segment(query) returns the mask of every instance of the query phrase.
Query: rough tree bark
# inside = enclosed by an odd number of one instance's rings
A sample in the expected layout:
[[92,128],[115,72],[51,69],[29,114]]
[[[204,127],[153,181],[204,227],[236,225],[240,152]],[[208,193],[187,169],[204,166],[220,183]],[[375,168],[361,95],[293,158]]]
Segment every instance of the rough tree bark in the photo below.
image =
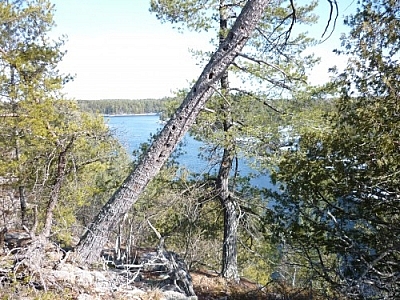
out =
[[[225,138],[223,142],[224,147],[223,155],[220,164],[217,181],[217,187],[218,195],[224,214],[224,229],[222,253],[222,263],[221,276],[225,278],[237,281],[239,277],[237,262],[237,254],[238,216],[236,208],[237,204],[232,198],[229,188],[230,171],[231,171],[235,154],[235,143],[229,135],[229,131],[233,123],[229,98],[229,76],[228,71],[225,71],[220,80],[222,96],[226,98],[220,108],[223,116],[223,130]],[[220,0],[219,14],[220,16],[219,45],[223,44],[228,26],[229,12],[228,5],[226,5],[225,0]]]
[[57,166],[57,173],[55,181],[51,191],[46,211],[44,226],[40,237],[47,238],[50,236],[52,226],[54,210],[58,202],[61,190],[62,185],[65,178],[67,165],[67,155],[70,148],[72,147],[75,140],[74,136],[68,143],[66,147],[59,154]]
[[233,150],[228,147],[225,147],[219,171],[217,183],[217,187],[219,194],[218,196],[224,213],[224,229],[222,255],[222,267],[221,276],[225,278],[237,281],[239,277],[237,262],[237,247],[238,225],[238,212],[237,208],[238,204],[231,196],[231,193],[229,189],[229,185],[230,171],[231,171],[234,157]]
[[174,149],[193,123],[206,102],[214,92],[217,84],[226,70],[243,48],[254,30],[270,0],[249,0],[244,7],[224,42],[219,47],[213,55],[197,81],[192,88],[181,105],[157,137],[137,166],[120,187],[103,207],[82,237],[75,250],[75,258],[78,263],[92,263],[98,260],[102,249],[105,244],[112,229],[116,227],[138,198],[151,179],[157,174]]

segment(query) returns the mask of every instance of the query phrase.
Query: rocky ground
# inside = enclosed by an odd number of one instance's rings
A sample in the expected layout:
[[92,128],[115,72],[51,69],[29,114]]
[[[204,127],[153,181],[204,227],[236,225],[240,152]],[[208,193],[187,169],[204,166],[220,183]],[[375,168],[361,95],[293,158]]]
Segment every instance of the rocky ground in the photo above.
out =
[[231,283],[224,280],[215,273],[207,271],[188,272],[184,263],[175,253],[159,249],[139,249],[135,253],[135,258],[128,264],[117,260],[114,252],[110,249],[103,251],[103,258],[98,264],[88,267],[75,264],[73,258],[73,252],[65,251],[56,244],[47,241],[33,240],[19,233],[18,237],[8,235],[0,257],[0,299],[69,299],[86,300],[109,299],[166,300],[171,299],[186,300],[271,299],[310,299],[308,294],[297,292],[297,294],[283,291],[273,293],[265,288],[244,279],[237,283]]

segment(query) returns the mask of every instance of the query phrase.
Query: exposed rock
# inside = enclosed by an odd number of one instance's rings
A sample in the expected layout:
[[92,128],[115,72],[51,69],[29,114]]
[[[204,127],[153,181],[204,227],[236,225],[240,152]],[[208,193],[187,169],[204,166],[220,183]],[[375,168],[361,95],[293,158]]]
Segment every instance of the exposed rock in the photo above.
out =
[[15,230],[13,231],[9,231],[5,228],[4,234],[3,239],[4,237],[4,244],[7,248],[11,250],[11,249],[24,247],[31,243],[32,241],[31,236],[26,232],[21,230],[19,231]]
[[92,295],[86,294],[80,294],[77,298],[77,300],[93,300],[96,299],[91,296]]
[[141,255],[138,255],[136,261],[138,265],[142,266],[142,270],[138,278],[137,282],[154,283],[162,290],[166,290],[173,291],[185,294],[187,296],[195,296],[191,277],[185,263],[176,253],[162,249],[155,251],[142,252]]
[[188,296],[183,295],[180,293],[172,291],[165,291],[163,292],[165,299],[166,300],[197,300],[197,296],[192,296],[186,297]]
[[[15,279],[37,288],[47,290],[61,290],[68,288],[78,294],[78,299],[84,300],[95,299],[100,299],[108,297],[116,297],[134,299],[141,299],[141,295],[151,293],[158,293],[158,299],[197,299],[193,287],[191,277],[182,259],[175,253],[163,250],[147,249],[137,249],[134,259],[128,264],[117,263],[109,257],[93,271],[68,261],[69,253],[64,252],[54,244],[41,241],[30,240],[28,247],[17,247],[7,251],[6,255],[0,256],[0,287]],[[8,240],[14,241],[7,246],[20,246],[20,240],[14,240],[15,236],[9,236]],[[14,279],[8,278],[9,274],[15,274]],[[21,239],[28,238],[21,235]]]

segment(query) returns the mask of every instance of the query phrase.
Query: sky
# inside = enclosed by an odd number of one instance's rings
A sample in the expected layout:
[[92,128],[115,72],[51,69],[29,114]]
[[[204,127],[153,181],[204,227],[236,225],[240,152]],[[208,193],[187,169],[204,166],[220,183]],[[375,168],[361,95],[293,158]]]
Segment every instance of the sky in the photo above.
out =
[[[189,49],[215,50],[209,43],[210,35],[191,32],[179,33],[168,23],[162,24],[149,10],[149,0],[52,0],[55,7],[55,21],[57,26],[51,33],[53,37],[67,36],[65,47],[67,53],[59,67],[61,73],[75,75],[74,81],[67,84],[63,90],[69,98],[90,100],[105,99],[135,99],[160,98],[173,95],[178,89],[190,87],[190,82],[200,75],[202,68],[190,54]],[[321,84],[329,79],[327,69],[335,64],[344,65],[344,59],[334,57],[331,50],[340,46],[339,36],[345,29],[341,25],[343,21],[341,16],[349,11],[348,4],[344,7],[339,7],[339,17],[336,29],[331,37],[326,42],[312,50],[322,58],[322,63],[309,74],[310,83]],[[321,0],[316,13],[321,16],[318,24],[312,27],[312,34],[319,37],[323,32],[329,17],[329,2]]]

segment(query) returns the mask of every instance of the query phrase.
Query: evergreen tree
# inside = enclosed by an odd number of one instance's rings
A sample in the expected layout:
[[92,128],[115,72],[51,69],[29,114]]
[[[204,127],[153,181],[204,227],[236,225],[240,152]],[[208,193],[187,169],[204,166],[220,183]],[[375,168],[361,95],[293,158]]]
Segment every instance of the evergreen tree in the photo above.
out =
[[[70,76],[63,76],[58,73],[57,66],[63,56],[61,49],[63,41],[51,41],[47,35],[54,25],[53,18],[53,7],[49,1],[34,0],[30,1],[0,1],[0,17],[2,29],[0,40],[0,85],[1,93],[0,112],[2,120],[0,124],[0,150],[3,158],[0,162],[0,176],[15,189],[20,201],[21,225],[34,236],[39,228],[42,236],[47,237],[51,236],[53,224],[59,229],[65,224],[70,226],[79,207],[87,203],[90,198],[82,199],[79,194],[85,187],[77,183],[91,167],[91,173],[104,169],[115,159],[115,154],[123,152],[115,146],[115,142],[112,138],[101,117],[93,117],[79,112],[76,103],[64,99],[61,90],[62,84],[69,80]],[[86,188],[90,190],[96,183],[93,179]],[[10,221],[9,226],[16,226]],[[67,199],[73,195],[77,197]]]
[[[291,29],[296,19],[303,24],[311,23],[316,19],[310,12],[316,4],[304,7],[294,7],[290,1],[279,1],[266,9],[261,20],[246,46],[239,54],[232,66],[225,72],[220,81],[217,95],[213,97],[192,128],[191,133],[198,139],[209,145],[210,153],[209,161],[218,161],[215,184],[216,192],[224,214],[224,233],[222,255],[222,277],[237,280],[239,275],[237,262],[238,244],[238,229],[243,209],[249,205],[238,196],[242,193],[238,178],[238,157],[245,156],[251,157],[254,152],[258,152],[258,146],[271,132],[276,131],[271,121],[271,114],[277,114],[276,110],[271,109],[282,95],[288,96],[305,81],[305,69],[316,61],[311,57],[302,57],[301,52],[313,42],[303,33],[295,37],[291,36]],[[179,29],[186,28],[197,31],[215,31],[215,36],[220,44],[224,40],[233,21],[243,5],[243,1],[205,1],[201,4],[197,1],[188,1],[182,6],[180,1],[170,0],[153,0],[150,7],[162,21],[167,21],[177,25]]]
[[[54,86],[59,86],[61,79],[54,77],[52,59],[55,63],[61,59],[62,54],[59,50],[59,44],[49,45],[43,39],[53,24],[50,3],[45,3],[18,1],[2,1],[0,6],[2,34],[0,39],[1,47],[1,81],[2,109],[3,115],[6,119],[5,134],[7,144],[3,152],[14,156],[16,165],[24,158],[20,148],[22,132],[18,125],[19,117],[23,116],[20,111],[18,102],[23,99],[34,103],[39,101],[41,92],[44,88],[54,90]],[[22,225],[27,226],[25,186],[20,176],[19,196],[21,205]],[[48,80],[43,80],[43,75],[47,76]]]
[[399,245],[400,234],[399,225],[400,200],[399,179],[400,162],[399,147],[400,130],[399,79],[400,70],[397,59],[399,52],[399,26],[400,8],[397,1],[375,1],[365,0],[360,2],[356,14],[348,17],[344,22],[352,28],[350,34],[343,39],[344,50],[336,50],[340,54],[346,54],[350,56],[346,69],[339,75],[334,83],[337,98],[334,110],[325,116],[325,123],[316,130],[312,128],[302,134],[300,151],[288,154],[279,166],[276,179],[283,183],[283,194],[276,198],[275,217],[278,232],[288,243],[303,252],[314,275],[332,290],[344,294],[353,299],[395,299],[400,292],[399,287],[400,258]]

